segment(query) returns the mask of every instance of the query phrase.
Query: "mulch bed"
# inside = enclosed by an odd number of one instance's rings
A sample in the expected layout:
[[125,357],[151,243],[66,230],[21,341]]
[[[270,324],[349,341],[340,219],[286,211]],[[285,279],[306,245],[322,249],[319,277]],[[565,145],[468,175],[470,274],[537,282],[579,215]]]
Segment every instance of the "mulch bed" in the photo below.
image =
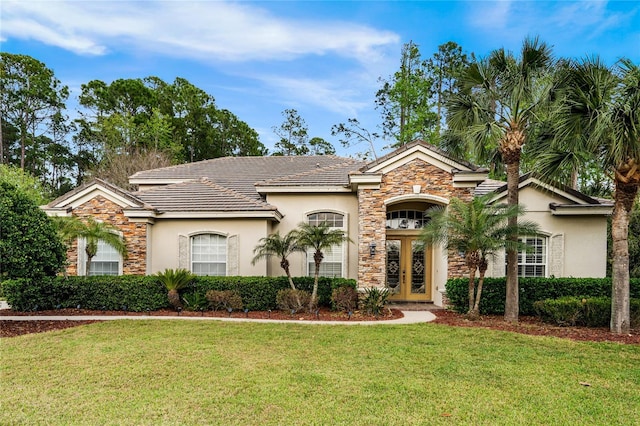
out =
[[473,321],[466,319],[464,315],[449,311],[443,311],[434,312],[437,317],[434,323],[442,324],[461,327],[480,327],[484,328],[532,335],[551,336],[580,341],[607,342],[614,342],[626,344],[640,344],[640,330],[632,330],[632,334],[625,334],[619,335],[610,332],[608,328],[574,327],[562,327],[544,323],[537,317],[520,316],[518,324],[511,324],[504,321],[502,316],[490,315],[483,315],[480,319]]
[[162,310],[147,312],[101,311],[81,309],[67,309],[27,312],[8,310],[0,310],[0,337],[11,337],[24,334],[45,332],[52,330],[62,329],[100,321],[46,320],[12,321],[2,320],[2,316],[89,316],[94,315],[117,316],[163,316],[186,317],[212,317],[286,320],[307,321],[311,320],[332,321],[373,321],[397,319],[404,317],[399,309],[386,309],[383,315],[376,317],[372,315],[367,315],[359,311],[353,312],[350,318],[347,313],[332,311],[326,308],[321,308],[317,313],[301,312],[293,314],[279,310],[267,311],[234,311],[230,313],[226,311],[206,311],[202,312],[184,311],[179,313],[173,310]]
[[[435,323],[460,327],[477,327],[533,335],[551,336],[581,341],[610,342],[640,345],[640,330],[632,330],[631,334],[619,335],[611,333],[607,328],[561,327],[541,322],[537,317],[520,316],[518,324],[511,324],[504,322],[502,316],[486,315],[475,321],[467,320],[464,315],[444,310],[437,310]],[[2,321],[1,316],[60,315],[79,315],[178,316],[177,312],[169,310],[163,310],[146,313],[137,313],[117,311],[94,311],[78,309],[63,309],[54,311],[20,312],[8,310],[0,310],[0,337],[10,337],[30,333],[37,333],[72,327],[100,321]],[[314,314],[304,312],[292,315],[286,312],[278,311],[233,312],[230,317],[237,318],[296,320],[321,320],[325,321],[348,320],[348,315],[341,313],[335,312],[322,308],[319,312],[319,318]],[[351,320],[364,321],[368,320],[372,321],[399,318],[403,316],[398,309],[387,310],[387,315],[377,318],[356,312],[352,315]],[[229,317],[229,313],[225,311],[190,312],[184,311],[178,315],[183,316]]]

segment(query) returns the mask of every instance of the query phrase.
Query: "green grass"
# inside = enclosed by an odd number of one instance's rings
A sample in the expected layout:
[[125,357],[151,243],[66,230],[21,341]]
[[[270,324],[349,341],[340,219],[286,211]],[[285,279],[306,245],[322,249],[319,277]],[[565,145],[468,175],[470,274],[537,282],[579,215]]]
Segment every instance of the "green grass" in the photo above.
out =
[[399,326],[316,326],[287,324],[230,323],[150,320],[105,322],[54,332],[3,339],[0,344],[0,424],[115,424],[356,425],[444,425],[640,424],[640,347],[630,345],[586,343],[476,329],[453,328],[434,324]]

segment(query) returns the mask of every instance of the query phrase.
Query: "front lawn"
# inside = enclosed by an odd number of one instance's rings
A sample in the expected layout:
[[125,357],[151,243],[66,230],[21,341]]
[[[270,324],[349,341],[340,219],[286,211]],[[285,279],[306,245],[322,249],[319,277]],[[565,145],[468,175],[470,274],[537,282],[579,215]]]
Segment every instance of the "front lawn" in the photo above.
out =
[[640,401],[640,347],[606,343],[585,343],[477,329],[457,328],[434,324],[358,326],[161,321],[110,321],[59,331],[2,339],[0,346],[0,424],[168,424],[313,425],[506,424],[580,424],[637,424]]

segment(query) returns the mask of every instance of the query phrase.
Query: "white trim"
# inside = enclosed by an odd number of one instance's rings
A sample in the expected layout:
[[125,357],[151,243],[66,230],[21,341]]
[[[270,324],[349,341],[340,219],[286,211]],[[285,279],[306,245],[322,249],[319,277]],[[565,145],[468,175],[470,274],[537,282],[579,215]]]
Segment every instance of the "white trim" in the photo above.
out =
[[142,205],[133,203],[127,198],[111,191],[102,185],[96,182],[68,198],[62,200],[57,204],[52,207],[55,208],[62,208],[66,206],[70,206],[75,209],[75,208],[84,204],[99,195],[100,195],[112,202],[124,208],[127,207],[142,207]]
[[612,214],[613,210],[613,206],[600,206],[591,204],[583,205],[585,204],[571,205],[560,205],[553,203],[549,203],[549,209],[552,215],[557,216],[578,216],[591,215],[608,216]]
[[359,185],[364,184],[374,184],[379,185],[382,181],[383,174],[373,174],[367,173],[365,174],[353,174],[349,175],[349,180],[351,184],[355,184]]
[[[519,183],[518,190],[521,190],[526,187],[530,185],[534,185],[546,190],[555,195],[558,195],[579,205],[590,206],[594,206],[594,204],[590,204],[584,200],[567,192],[553,186],[549,184],[543,182],[533,177],[529,177],[529,178]],[[495,202],[502,199],[507,197],[507,190],[495,195],[497,196],[492,197],[491,202]]]
[[275,186],[254,185],[258,193],[321,193],[352,192],[351,188],[340,185],[322,186],[297,186],[293,185]]
[[374,172],[381,172],[384,174],[416,159],[421,159],[445,171],[450,173],[455,169],[463,171],[471,171],[469,167],[452,160],[425,147],[421,145],[416,145],[408,150],[397,154],[379,164],[375,165],[366,171],[369,173]]
[[252,212],[240,211],[218,212],[188,212],[190,211],[182,212],[168,212],[162,213],[157,217],[160,219],[185,218],[209,218],[213,219],[224,218],[250,218],[269,219],[273,219],[279,222],[284,217],[279,211],[275,210],[273,211],[262,211]]
[[432,201],[444,205],[449,205],[449,200],[443,197],[438,196],[429,194],[404,194],[406,195],[395,196],[387,199],[383,201],[385,206],[402,202],[411,201]]

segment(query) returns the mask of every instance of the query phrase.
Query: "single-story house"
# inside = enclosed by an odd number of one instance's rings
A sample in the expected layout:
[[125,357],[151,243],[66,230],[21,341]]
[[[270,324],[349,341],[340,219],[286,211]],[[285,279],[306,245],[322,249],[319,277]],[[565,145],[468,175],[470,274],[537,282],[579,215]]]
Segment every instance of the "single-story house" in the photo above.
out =
[[[344,231],[352,240],[325,253],[321,275],[356,279],[360,287],[389,287],[395,300],[441,303],[446,279],[465,275],[464,262],[458,253],[448,252],[439,246],[425,247],[417,240],[427,209],[435,205],[448,205],[452,196],[467,200],[480,194],[493,193],[495,202],[505,201],[506,183],[489,179],[487,170],[464,161],[457,160],[435,147],[422,141],[414,141],[370,163],[336,156],[226,157],[139,172],[130,177],[130,183],[137,185],[138,191],[128,192],[100,179],[78,187],[43,207],[49,215],[91,216],[117,226],[126,238],[129,255],[124,261],[111,247],[103,244],[92,262],[91,272],[105,274],[152,274],[168,268],[184,268],[203,275],[275,276],[283,274],[277,258],[252,264],[253,250],[262,238],[278,231],[285,234],[302,222],[317,224],[324,222]],[[527,217],[540,225],[541,235],[525,239],[534,249],[521,255],[519,269],[522,276],[551,276],[602,277],[606,274],[607,219],[613,205],[570,189],[552,186],[530,175],[520,179],[520,202],[527,208]],[[68,274],[86,275],[82,241],[77,241],[69,252]],[[293,276],[313,274],[313,257],[297,252],[290,257]],[[489,268],[488,276],[505,276],[504,257],[498,257]]]

